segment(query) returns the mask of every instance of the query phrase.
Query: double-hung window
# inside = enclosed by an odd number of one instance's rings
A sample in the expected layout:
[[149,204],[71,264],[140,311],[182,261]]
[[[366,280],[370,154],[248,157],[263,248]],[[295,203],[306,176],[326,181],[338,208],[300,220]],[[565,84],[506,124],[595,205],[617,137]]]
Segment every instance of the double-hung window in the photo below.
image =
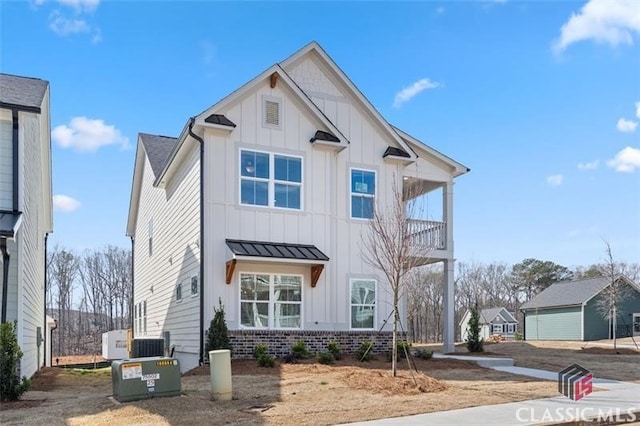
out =
[[375,325],[376,286],[376,282],[372,280],[352,279],[350,283],[351,301],[351,329],[373,329]]
[[296,275],[280,275],[245,273],[240,273],[241,307],[241,326],[249,328],[288,328],[297,329],[301,328],[302,276]]
[[492,333],[495,334],[499,334],[503,333],[503,328],[502,324],[492,324]]
[[293,156],[245,150],[240,151],[240,204],[300,210],[302,209],[302,158]]
[[358,219],[369,219],[373,218],[375,195],[376,175],[374,171],[361,170],[357,169],[351,169],[351,217]]

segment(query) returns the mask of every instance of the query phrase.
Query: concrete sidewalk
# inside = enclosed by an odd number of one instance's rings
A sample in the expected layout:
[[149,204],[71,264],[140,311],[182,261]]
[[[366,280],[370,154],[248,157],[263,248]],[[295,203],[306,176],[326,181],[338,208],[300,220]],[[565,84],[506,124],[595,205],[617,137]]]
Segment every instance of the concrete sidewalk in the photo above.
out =
[[[394,418],[355,423],[351,425],[510,425],[552,424],[580,420],[604,419],[625,422],[640,421],[640,385],[603,379],[593,379],[593,386],[602,389],[591,394],[576,402],[560,394],[556,397],[503,404],[484,406]],[[476,361],[498,371],[533,377],[556,382],[559,373],[513,366],[513,359],[510,366],[506,358],[500,363],[499,358],[440,355],[433,354],[439,358],[450,358]]]

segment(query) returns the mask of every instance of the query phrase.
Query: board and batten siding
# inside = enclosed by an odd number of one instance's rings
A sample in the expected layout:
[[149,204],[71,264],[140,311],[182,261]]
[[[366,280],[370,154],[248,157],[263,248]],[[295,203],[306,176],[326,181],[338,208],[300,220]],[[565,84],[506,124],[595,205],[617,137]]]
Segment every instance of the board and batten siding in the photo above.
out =
[[[610,338],[610,322],[607,315],[602,311],[602,307],[607,305],[606,297],[606,293],[601,293],[592,299],[586,304],[584,317],[585,321],[585,331],[584,340],[598,340]],[[626,296],[617,304],[618,315],[617,322],[619,327],[618,332],[622,331],[621,329],[626,326],[631,327],[632,323],[632,313],[640,313],[640,292],[639,292],[627,284],[623,284],[626,288],[622,293]]]
[[[170,334],[170,345],[176,348],[174,356],[180,360],[183,371],[198,366],[200,337],[199,332],[199,297],[192,297],[190,293],[192,276],[199,278],[200,247],[199,241],[199,146],[192,141],[185,141],[186,155],[165,188],[152,187],[155,177],[145,154],[145,159],[139,207],[135,231],[135,251],[134,304],[147,302],[146,334],[144,328],[135,333],[136,338],[161,338],[167,330]],[[149,254],[148,229],[151,219],[153,223],[152,255]],[[182,283],[182,300],[176,300],[176,286]]]
[[581,322],[582,316],[582,310],[580,305],[574,307],[565,307],[549,309],[540,309],[536,311],[535,309],[527,310],[525,314],[525,334],[526,340],[582,340],[582,326]]
[[13,206],[13,165],[12,128],[11,113],[6,110],[0,110],[0,210],[12,210]]
[[[350,219],[350,168],[376,171],[376,200],[383,205],[392,202],[392,181],[401,186],[403,168],[396,163],[383,161],[382,155],[391,142],[369,115],[350,104],[341,119],[351,135],[349,147],[340,153],[314,147],[309,141],[316,130],[325,128],[283,83],[272,89],[266,80],[261,86],[226,107],[221,113],[238,125],[230,134],[208,128],[205,132],[205,232],[207,256],[212,261],[204,263],[209,289],[205,294],[205,324],[209,323],[219,296],[225,305],[228,325],[232,330],[240,328],[238,272],[243,270],[243,263],[238,262],[231,285],[225,285],[225,263],[230,257],[224,238],[307,244],[314,244],[330,258],[315,288],[305,278],[303,296],[303,330],[350,330],[350,278],[378,279],[377,296],[376,329],[383,325],[391,310],[391,296],[381,275],[362,260],[362,235],[368,231],[369,221]],[[242,149],[303,157],[302,211],[239,205],[239,156]],[[263,127],[261,102],[264,96],[280,99],[283,112],[281,129]],[[289,271],[290,266],[280,265],[281,272]]]

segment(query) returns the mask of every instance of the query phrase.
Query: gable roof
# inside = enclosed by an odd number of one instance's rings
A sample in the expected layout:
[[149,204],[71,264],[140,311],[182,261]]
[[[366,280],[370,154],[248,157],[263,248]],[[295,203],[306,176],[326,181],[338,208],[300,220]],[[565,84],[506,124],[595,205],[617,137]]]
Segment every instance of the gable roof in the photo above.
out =
[[511,323],[515,323],[519,322],[511,315],[511,313],[503,307],[493,308],[485,309],[481,310],[480,315],[480,324],[491,324],[496,317],[500,314],[504,318],[506,322]]
[[7,108],[12,108],[25,109],[29,111],[39,113],[49,84],[47,81],[35,78],[26,77],[0,73],[0,106]]
[[398,146],[408,153],[411,160],[415,160],[416,156],[415,154],[406,143],[383,117],[373,105],[351,80],[324,50],[316,41],[312,41],[279,64],[284,69],[309,53],[313,52],[335,75],[361,104],[364,108],[376,121],[392,140],[394,140]]
[[177,138],[173,137],[154,135],[143,133],[139,133],[139,137],[143,145],[155,177],[157,178],[164,168],[165,165],[169,156],[177,144]]
[[[521,306],[521,310],[577,305],[585,303],[597,295],[610,285],[610,279],[606,277],[596,277],[593,278],[555,283]],[[631,281],[622,276],[617,279],[622,279],[637,290],[637,287],[631,283]]]

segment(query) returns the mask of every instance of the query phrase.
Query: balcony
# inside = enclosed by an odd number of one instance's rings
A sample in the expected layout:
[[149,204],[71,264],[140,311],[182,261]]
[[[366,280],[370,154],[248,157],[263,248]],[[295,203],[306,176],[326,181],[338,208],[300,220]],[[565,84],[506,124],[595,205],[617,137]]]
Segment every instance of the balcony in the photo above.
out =
[[446,223],[442,222],[421,220],[411,219],[407,219],[408,229],[408,233],[411,239],[411,243],[415,247],[423,248],[427,250],[446,250]]

